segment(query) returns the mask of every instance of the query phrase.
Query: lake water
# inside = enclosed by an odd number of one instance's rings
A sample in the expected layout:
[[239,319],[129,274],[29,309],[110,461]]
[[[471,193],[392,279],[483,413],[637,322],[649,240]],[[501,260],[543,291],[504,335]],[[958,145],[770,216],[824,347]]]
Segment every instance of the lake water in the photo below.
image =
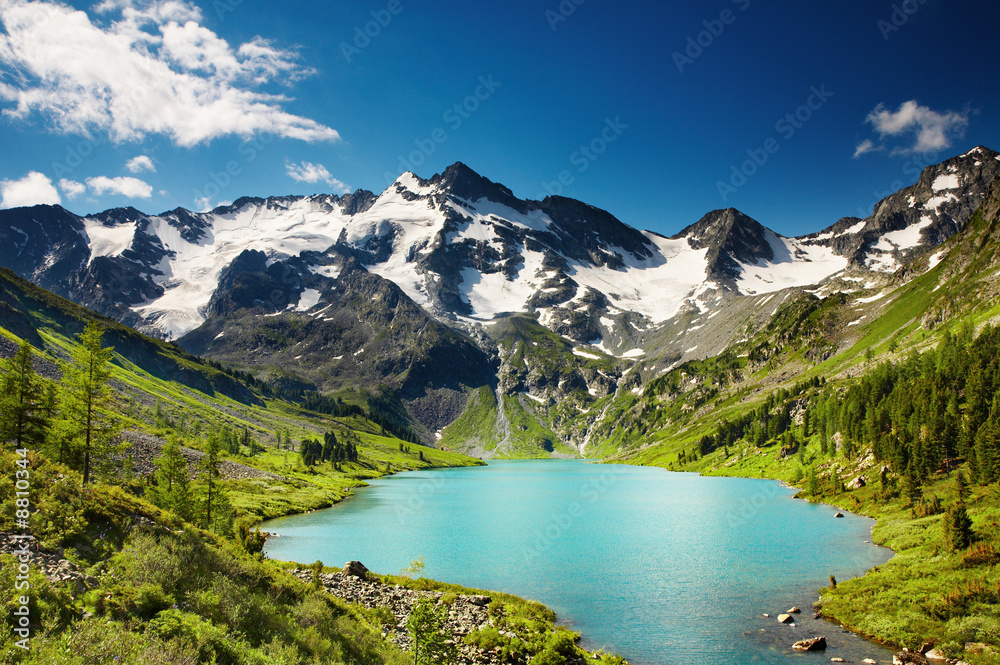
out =
[[[423,556],[425,577],[532,598],[556,610],[560,622],[583,634],[583,647],[618,652],[637,665],[785,663],[822,663],[838,656],[857,663],[864,658],[891,663],[891,652],[811,616],[817,588],[827,585],[831,573],[842,582],[888,560],[892,552],[870,544],[872,520],[850,515],[836,520],[834,508],[792,499],[793,492],[772,481],[702,477],[650,468],[546,460],[491,463],[488,467],[412,472],[378,480],[332,509],[270,521],[263,528],[280,536],[268,540],[266,552],[269,558],[339,566],[356,559],[378,573],[396,573]],[[790,649],[792,643],[814,634],[826,635],[830,646],[826,653],[799,654]],[[804,609],[795,628],[779,625],[774,617],[794,605]]]

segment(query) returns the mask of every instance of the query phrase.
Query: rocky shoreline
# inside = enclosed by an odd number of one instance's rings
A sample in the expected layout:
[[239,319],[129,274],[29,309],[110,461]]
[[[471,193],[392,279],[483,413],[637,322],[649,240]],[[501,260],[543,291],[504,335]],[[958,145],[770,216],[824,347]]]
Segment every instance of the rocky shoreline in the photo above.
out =
[[[473,631],[487,627],[496,627],[490,609],[492,597],[483,595],[469,595],[417,590],[383,582],[373,575],[360,562],[349,562],[341,572],[319,574],[319,579],[323,589],[336,597],[369,609],[387,608],[393,619],[383,621],[384,637],[404,650],[409,650],[413,645],[406,626],[408,617],[416,603],[425,597],[448,608],[446,626],[457,649],[454,665],[502,665],[511,662],[503,658],[499,649],[485,650],[466,644],[463,638]],[[291,573],[306,582],[312,582],[314,573],[310,569],[296,568]],[[584,665],[585,661],[579,659],[573,665]],[[501,627],[501,633],[514,638],[514,633],[505,633]]]

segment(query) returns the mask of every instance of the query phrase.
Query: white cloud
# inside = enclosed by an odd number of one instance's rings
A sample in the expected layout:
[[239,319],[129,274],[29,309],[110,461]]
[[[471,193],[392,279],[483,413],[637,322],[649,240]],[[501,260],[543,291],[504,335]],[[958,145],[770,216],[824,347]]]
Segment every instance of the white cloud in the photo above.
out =
[[321,164],[315,164],[305,161],[298,164],[290,163],[286,163],[286,170],[289,176],[295,180],[301,182],[314,183],[323,182],[332,187],[336,193],[343,194],[350,192],[350,187],[343,182],[333,177],[325,166]]
[[0,0],[0,20],[7,32],[0,32],[0,101],[8,102],[3,115],[24,120],[36,115],[45,119],[56,132],[89,135],[93,132],[105,133],[114,141],[136,141],[150,134],[168,135],[177,145],[189,147],[228,135],[247,137],[264,132],[305,141],[338,141],[338,132],[309,118],[293,115],[282,108],[291,99],[258,89],[265,83],[287,84],[315,72],[298,63],[296,52],[276,48],[259,36],[234,48],[203,25],[200,9],[185,0],[106,0],[96,7],[94,20],[85,12],[48,0]]
[[853,158],[856,159],[865,154],[882,150],[882,148],[876,146],[872,140],[866,139],[856,146]]
[[[880,104],[866,117],[866,123],[870,124],[883,140],[890,138],[905,139],[905,145],[892,147],[892,154],[908,154],[942,150],[951,147],[954,137],[962,137],[969,121],[969,111],[959,112],[950,111],[940,112],[919,104],[916,100],[904,102],[895,112],[886,108],[884,104]],[[855,157],[873,151],[885,149],[884,143],[878,146],[870,141],[865,141],[856,150]]]
[[131,198],[150,198],[152,194],[152,186],[140,179],[129,177],[120,177],[110,178],[106,176],[99,176],[86,179],[86,184],[95,195],[116,194]]
[[43,174],[32,170],[24,177],[18,180],[0,180],[0,208],[4,209],[42,204],[57,205],[61,203],[59,194],[49,178]]
[[232,201],[225,201],[213,202],[210,197],[202,197],[200,198],[196,198],[194,202],[198,212],[207,213],[217,208],[232,205]]
[[61,179],[59,182],[59,188],[71,199],[78,197],[86,192],[86,186],[82,183],[66,179]]
[[126,169],[133,174],[145,171],[156,172],[156,169],[151,159],[145,155],[140,155],[130,160],[126,164]]

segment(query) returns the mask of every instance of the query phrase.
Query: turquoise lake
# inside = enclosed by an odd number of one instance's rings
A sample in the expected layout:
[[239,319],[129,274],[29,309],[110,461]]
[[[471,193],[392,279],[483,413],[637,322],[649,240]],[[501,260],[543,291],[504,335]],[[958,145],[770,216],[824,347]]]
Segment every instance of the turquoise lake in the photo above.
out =
[[[491,463],[488,467],[410,472],[378,480],[331,509],[271,521],[262,528],[278,535],[267,542],[266,555],[273,559],[339,566],[356,559],[378,573],[397,573],[417,558],[425,558],[423,576],[472,587],[507,592],[541,601],[557,612],[560,623],[582,633],[584,647],[618,652],[637,665],[784,663],[828,663],[833,656],[856,662],[868,658],[891,663],[891,652],[813,617],[812,604],[832,573],[842,582],[888,560],[892,551],[869,544],[873,521],[853,515],[835,519],[836,509],[791,498],[794,492],[773,481],[700,477],[650,468],[546,460]],[[793,653],[791,643],[817,634],[826,635],[831,648],[824,653]],[[774,617],[794,605],[804,609],[795,628],[779,625]]]

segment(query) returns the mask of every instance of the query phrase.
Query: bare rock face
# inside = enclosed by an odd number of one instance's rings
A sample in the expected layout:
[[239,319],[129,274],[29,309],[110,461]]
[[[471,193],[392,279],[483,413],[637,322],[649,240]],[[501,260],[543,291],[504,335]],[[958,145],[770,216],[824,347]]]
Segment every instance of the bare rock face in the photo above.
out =
[[797,651],[809,652],[826,650],[827,646],[826,638],[823,635],[818,637],[799,641],[793,644],[792,648]]

